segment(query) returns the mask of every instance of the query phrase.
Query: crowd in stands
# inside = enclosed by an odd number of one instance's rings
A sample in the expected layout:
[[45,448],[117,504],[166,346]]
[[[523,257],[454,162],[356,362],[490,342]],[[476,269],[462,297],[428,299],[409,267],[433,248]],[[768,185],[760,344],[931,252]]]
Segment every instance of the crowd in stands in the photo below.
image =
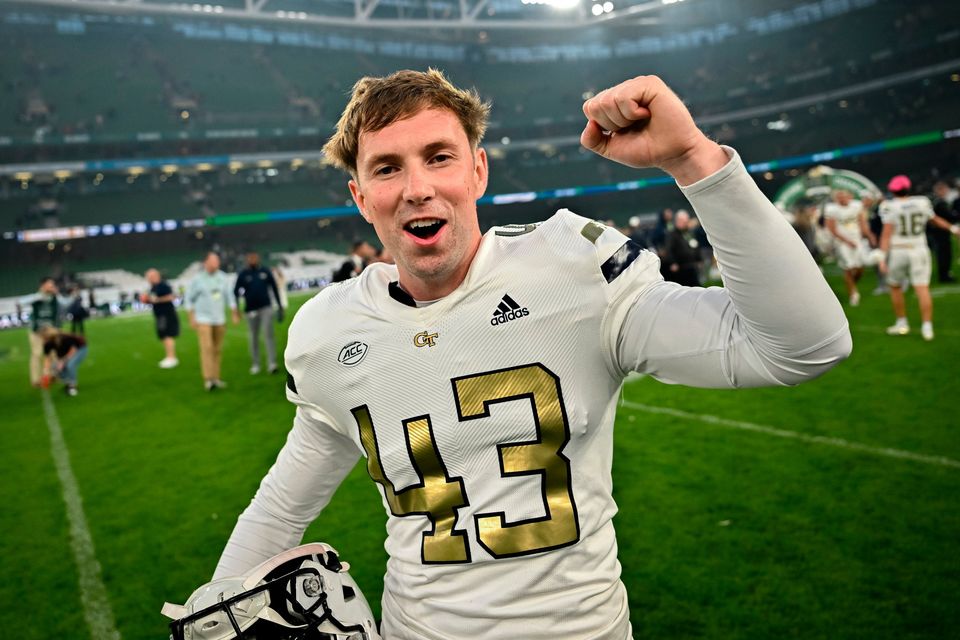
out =
[[[95,38],[5,27],[16,55],[0,63],[7,106],[14,105],[9,127],[0,127],[0,133],[25,133],[42,142],[46,133],[102,132],[115,137],[141,130],[186,132],[228,127],[232,130],[288,122],[314,125],[319,133],[330,129],[352,80],[362,73],[382,73],[399,66],[423,66],[423,60],[344,54],[329,56],[288,46],[172,40],[181,36],[160,30],[148,34],[118,29],[79,49],[75,43]],[[673,54],[598,61],[582,60],[522,64],[476,59],[443,65],[463,84],[473,84],[494,103],[488,144],[570,135],[582,100],[628,65],[669,78],[697,116],[705,118],[875,80],[960,56],[960,31],[950,25],[957,10],[939,1],[878,4],[843,16],[772,34],[743,33],[723,44],[688,48]],[[188,170],[175,175],[82,174],[60,180],[38,177],[29,182],[0,177],[0,217],[6,230],[163,219],[205,218],[215,214],[341,206],[348,200],[341,176],[333,170],[276,168],[272,177],[255,167],[206,173]],[[736,146],[745,158],[761,161],[955,125],[952,108],[960,81],[943,74],[758,117],[727,118],[703,126],[714,139]],[[571,147],[543,145],[535,149],[501,148],[504,157],[490,177],[489,193],[508,193],[634,180],[635,174]],[[0,156],[16,160],[179,154],[318,147],[315,136],[272,140],[253,138],[90,144],[0,147]],[[527,79],[523,84],[501,81],[519,73]],[[492,34],[490,45],[505,45],[503,34]],[[76,71],[97,66],[96,74]],[[277,187],[270,194],[260,186]]]
[[[307,123],[329,129],[339,113],[341,97],[355,78],[366,73],[384,73],[399,67],[421,68],[428,62],[417,59],[365,57],[348,54],[326,57],[320,52],[303,53],[292,47],[185,41],[179,36],[118,31],[114,38],[78,52],[73,40],[84,36],[12,32],[15,60],[4,80],[6,92],[19,106],[9,129],[34,135],[92,133],[132,134],[139,130],[221,129]],[[629,67],[666,76],[678,92],[687,97],[695,116],[721,113],[855,84],[949,59],[960,50],[960,36],[948,27],[957,12],[940,2],[929,1],[913,3],[884,3],[837,18],[775,34],[744,34],[725,44],[686,49],[671,55],[650,55],[616,60],[531,63],[462,62],[446,63],[447,70],[465,84],[474,84],[493,102],[492,131],[507,130],[513,122],[529,128],[550,119],[565,122],[555,105],[574,105]],[[521,74],[528,79],[518,87],[502,82],[501,77]],[[101,67],[104,78],[76,71],[90,66]],[[99,94],[101,84],[115,85],[114,98]]]

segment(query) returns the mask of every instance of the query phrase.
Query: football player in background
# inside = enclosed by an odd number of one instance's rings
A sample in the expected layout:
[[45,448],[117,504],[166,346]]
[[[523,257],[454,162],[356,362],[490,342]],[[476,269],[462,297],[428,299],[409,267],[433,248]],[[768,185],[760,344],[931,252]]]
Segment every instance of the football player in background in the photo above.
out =
[[871,246],[877,246],[877,238],[868,227],[865,205],[860,199],[854,199],[848,190],[839,190],[834,193],[834,201],[826,203],[824,207],[824,216],[827,229],[834,238],[835,253],[838,264],[844,272],[844,281],[847,289],[850,306],[858,306],[860,302],[860,294],[857,288],[858,281],[862,277],[866,251],[862,244],[864,238],[868,238]]
[[927,224],[931,223],[960,237],[960,226],[948,222],[935,214],[930,200],[925,196],[910,196],[912,185],[908,175],[896,175],[889,181],[888,188],[894,198],[881,203],[879,212],[883,225],[880,244],[881,252],[890,255],[881,261],[880,268],[887,278],[893,310],[896,318],[895,324],[887,328],[887,334],[901,336],[909,333],[903,289],[904,284],[912,284],[916,293],[921,317],[921,336],[928,341],[934,340],[933,320],[933,303],[929,288],[931,273],[931,254],[926,237]]
[[542,223],[479,230],[476,203],[487,186],[488,158],[480,145],[490,108],[474,92],[454,88],[438,70],[360,79],[325,151],[329,160],[349,173],[352,198],[397,264],[372,264],[358,277],[327,288],[301,307],[290,328],[286,357],[288,397],[298,407],[289,439],[229,538],[214,577],[237,575],[296,543],[361,455],[389,513],[382,625],[384,639],[584,638],[624,640],[632,634],[612,519],[617,510],[612,495],[613,426],[621,382],[633,370],[665,381],[705,387],[793,385],[820,375],[849,354],[852,342],[842,309],[801,241],[749,176],[735,150],[713,143],[698,129],[681,100],[657,77],[637,77],[602,92],[582,105],[587,121],[580,140],[587,149],[633,168],[658,166],[673,176],[696,211],[716,251],[727,288],[689,288],[661,280],[658,259],[617,231],[562,209]]

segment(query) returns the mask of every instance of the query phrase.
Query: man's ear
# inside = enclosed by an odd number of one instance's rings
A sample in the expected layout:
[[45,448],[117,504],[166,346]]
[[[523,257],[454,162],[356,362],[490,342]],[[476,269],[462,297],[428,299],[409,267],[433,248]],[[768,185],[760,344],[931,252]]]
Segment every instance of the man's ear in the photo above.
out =
[[372,223],[367,213],[365,205],[365,198],[362,192],[359,184],[355,179],[351,179],[348,183],[348,185],[351,195],[359,210],[361,215],[368,223]]
[[483,196],[487,187],[488,181],[488,158],[485,149],[478,147],[475,156],[475,162],[476,182],[477,190],[476,195],[477,199]]

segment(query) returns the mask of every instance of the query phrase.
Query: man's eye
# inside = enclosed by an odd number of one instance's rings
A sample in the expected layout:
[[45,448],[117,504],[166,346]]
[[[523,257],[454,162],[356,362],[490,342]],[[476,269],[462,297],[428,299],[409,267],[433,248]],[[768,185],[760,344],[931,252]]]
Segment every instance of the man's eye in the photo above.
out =
[[444,162],[451,159],[451,156],[448,154],[442,153],[436,155],[432,158],[432,162],[436,163],[440,162]]
[[374,171],[375,175],[380,176],[390,175],[392,173],[397,169],[392,166],[385,166],[379,168]]

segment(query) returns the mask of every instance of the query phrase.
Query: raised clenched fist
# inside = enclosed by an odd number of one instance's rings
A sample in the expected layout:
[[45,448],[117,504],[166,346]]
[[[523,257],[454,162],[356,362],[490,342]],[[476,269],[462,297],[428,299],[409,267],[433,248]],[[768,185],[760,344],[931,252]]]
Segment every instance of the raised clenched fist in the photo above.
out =
[[662,80],[655,76],[639,76],[603,91],[584,103],[583,111],[588,121],[581,135],[581,144],[597,154],[630,167],[658,167],[669,173],[682,185],[690,184],[722,168],[729,161],[726,153],[700,131],[684,104]]

